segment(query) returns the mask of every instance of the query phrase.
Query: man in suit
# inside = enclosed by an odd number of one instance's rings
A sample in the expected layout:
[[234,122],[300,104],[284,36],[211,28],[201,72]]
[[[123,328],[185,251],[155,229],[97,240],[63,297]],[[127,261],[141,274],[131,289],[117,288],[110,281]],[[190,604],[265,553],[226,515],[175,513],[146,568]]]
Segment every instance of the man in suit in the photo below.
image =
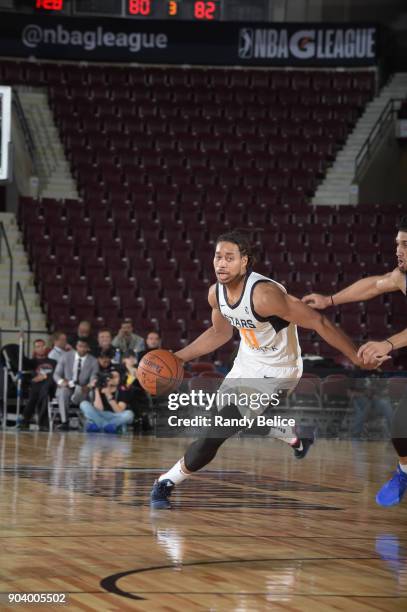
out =
[[94,386],[99,368],[97,359],[89,353],[90,349],[89,343],[85,340],[81,339],[76,342],[76,350],[70,351],[64,354],[59,361],[54,373],[54,380],[57,385],[57,389],[56,396],[58,400],[61,419],[61,423],[60,430],[69,430],[68,411],[70,402],[78,405],[83,401],[87,399],[90,388]]

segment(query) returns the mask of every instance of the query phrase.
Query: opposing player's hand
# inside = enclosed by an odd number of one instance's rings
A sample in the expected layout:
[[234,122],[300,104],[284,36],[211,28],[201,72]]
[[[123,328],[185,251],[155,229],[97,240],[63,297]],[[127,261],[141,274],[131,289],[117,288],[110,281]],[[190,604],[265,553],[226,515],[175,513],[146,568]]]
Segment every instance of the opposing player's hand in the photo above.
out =
[[381,360],[381,363],[392,358],[387,354],[393,349],[390,343],[386,341],[381,342],[377,341],[371,341],[364,344],[359,348],[358,353],[358,357],[362,359],[365,364],[370,363],[375,360]]
[[303,297],[301,301],[311,307],[315,309],[323,310],[332,304],[330,296],[326,296],[319,294],[313,293],[307,295]]
[[374,370],[379,368],[382,364],[384,362],[391,358],[386,356],[387,357],[383,357],[366,362],[362,361],[360,366],[359,367],[364,370]]

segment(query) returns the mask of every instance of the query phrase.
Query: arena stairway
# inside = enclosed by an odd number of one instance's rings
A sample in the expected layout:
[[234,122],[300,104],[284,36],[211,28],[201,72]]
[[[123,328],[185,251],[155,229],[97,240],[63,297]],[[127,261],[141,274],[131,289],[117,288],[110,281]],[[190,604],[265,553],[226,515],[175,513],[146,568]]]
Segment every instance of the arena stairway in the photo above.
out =
[[355,174],[355,162],[358,154],[380,115],[390,99],[395,98],[404,98],[407,94],[407,73],[396,73],[390,81],[375,98],[368,103],[362,115],[357,122],[353,130],[348,137],[344,146],[338,154],[332,166],[328,169],[324,180],[318,187],[312,201],[313,205],[335,205],[350,204],[351,187]]
[[30,88],[19,88],[19,97],[34,140],[39,160],[39,171],[40,197],[77,199],[78,195],[75,182],[71,175],[69,163],[66,159],[64,150],[55,123],[53,115],[49,107],[47,92]]
[[[14,265],[13,276],[13,304],[9,305],[9,260],[6,247],[2,239],[0,266],[0,316],[1,344],[5,345],[10,342],[16,342],[16,332],[21,327],[26,330],[26,323],[22,304],[19,308],[19,323],[15,327],[15,283],[19,282],[24,295],[31,322],[31,329],[36,330],[46,330],[46,321],[39,304],[39,297],[35,289],[33,276],[29,268],[27,256],[22,243],[22,236],[17,226],[14,214],[2,212],[0,216],[0,223],[3,223],[12,253]],[[35,337],[47,337],[47,334],[36,333]],[[11,330],[6,333],[2,330]]]

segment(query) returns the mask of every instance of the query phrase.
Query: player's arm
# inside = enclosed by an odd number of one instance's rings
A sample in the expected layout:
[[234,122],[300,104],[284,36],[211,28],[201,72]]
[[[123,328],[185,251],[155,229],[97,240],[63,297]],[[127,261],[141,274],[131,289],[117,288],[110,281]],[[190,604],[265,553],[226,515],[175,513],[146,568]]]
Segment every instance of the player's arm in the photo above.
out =
[[302,301],[312,307],[318,309],[324,309],[330,306],[335,305],[335,306],[351,302],[364,301],[369,300],[384,293],[400,290],[404,293],[406,292],[406,276],[397,268],[395,270],[380,276],[373,276],[361,279],[338,292],[329,296],[313,293],[303,297]]
[[382,341],[370,341],[364,344],[359,348],[358,355],[360,357],[366,362],[388,355],[392,350],[402,348],[407,346],[407,329],[406,329]]
[[209,304],[212,309],[212,326],[204,332],[190,344],[174,354],[185,363],[203,355],[211,353],[231,339],[233,335],[233,328],[229,322],[222,316],[217,302],[216,293],[216,287],[214,284],[209,290],[208,298]]
[[[333,325],[325,316],[302,302],[297,298],[286,294],[276,286],[269,284],[261,284],[255,288],[253,296],[255,310],[261,317],[269,317],[275,315],[280,317],[286,321],[294,323],[301,327],[314,330],[329,344],[345,355],[351,362],[358,366],[363,367],[363,360],[358,357],[356,347],[349,337],[339,328]],[[370,367],[377,367],[377,363]],[[367,363],[364,367],[368,367]]]

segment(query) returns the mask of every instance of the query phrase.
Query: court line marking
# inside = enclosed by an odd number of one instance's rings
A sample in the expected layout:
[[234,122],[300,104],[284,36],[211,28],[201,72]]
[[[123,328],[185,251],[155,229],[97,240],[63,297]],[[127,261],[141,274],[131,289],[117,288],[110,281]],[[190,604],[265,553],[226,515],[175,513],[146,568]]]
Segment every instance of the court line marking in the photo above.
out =
[[[131,592],[124,591],[117,586],[118,581],[131,575],[146,572],[179,568],[187,568],[197,566],[209,565],[232,564],[238,563],[242,564],[253,563],[278,562],[319,561],[357,561],[366,560],[383,561],[381,557],[333,557],[279,558],[249,559],[241,559],[219,560],[203,561],[157,566],[153,566],[120,572],[108,576],[102,579],[99,584],[106,592],[130,599],[135,600],[145,600],[145,598]],[[220,594],[229,594],[207,591],[197,593],[195,592],[153,592],[139,591],[144,595],[153,593],[158,595],[165,594],[203,594],[207,595]],[[319,595],[313,593],[294,593],[282,592],[281,595],[316,597]],[[352,594],[345,597],[372,597],[369,595],[362,595]],[[340,594],[326,594],[326,596],[334,597],[345,596]],[[252,594],[261,594],[270,595],[270,592],[261,592]],[[273,596],[278,594],[273,592]],[[240,594],[232,592],[231,594]]]
[[[85,535],[81,534],[63,535],[51,535],[14,535],[0,536],[0,539],[31,538],[116,538],[121,537],[130,538],[152,538],[154,534],[93,534]],[[231,538],[279,539],[286,540],[286,536],[276,536],[274,535],[264,536],[245,534],[234,535],[214,534],[211,535],[180,533],[176,537],[185,537],[190,539],[199,538],[211,539],[212,538],[220,539]],[[299,536],[295,535],[295,540],[309,539],[320,540],[318,539],[351,540],[376,540],[376,536],[371,536],[363,537],[357,536],[353,537],[343,536]],[[382,541],[393,540],[395,536],[390,536],[382,539]],[[398,540],[407,540],[407,536],[402,537],[397,535]]]

